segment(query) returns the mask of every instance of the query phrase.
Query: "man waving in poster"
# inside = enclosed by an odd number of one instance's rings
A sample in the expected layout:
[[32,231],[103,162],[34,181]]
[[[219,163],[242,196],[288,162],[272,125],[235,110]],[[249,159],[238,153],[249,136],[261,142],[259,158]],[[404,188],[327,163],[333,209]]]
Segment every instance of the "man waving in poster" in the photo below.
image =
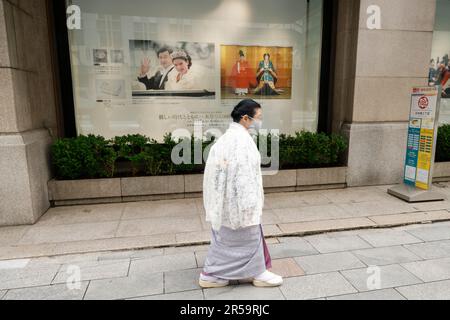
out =
[[150,70],[150,59],[144,58],[141,64],[140,74],[138,77],[138,81],[144,84],[147,90],[165,90],[165,86],[170,74],[174,69],[173,61],[171,55],[174,52],[171,48],[164,47],[157,51],[158,58],[160,62],[160,68],[153,77],[149,78],[148,73]]

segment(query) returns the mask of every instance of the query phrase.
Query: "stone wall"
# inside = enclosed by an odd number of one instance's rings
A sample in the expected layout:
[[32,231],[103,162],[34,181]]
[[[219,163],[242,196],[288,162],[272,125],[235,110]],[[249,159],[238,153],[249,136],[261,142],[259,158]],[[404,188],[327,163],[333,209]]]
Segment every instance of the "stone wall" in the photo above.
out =
[[0,91],[0,226],[9,225],[32,224],[49,208],[47,185],[52,176],[50,167],[49,148],[57,129],[56,104],[54,82],[46,0],[0,0],[0,77],[2,85]]
[[[436,5],[436,0],[339,0],[339,8],[335,88],[333,118],[333,131],[344,133],[349,139],[348,171],[347,182],[349,186],[356,186],[400,183],[402,179],[410,105],[410,91],[413,86],[427,86],[428,70],[431,51]],[[378,5],[381,10],[381,30],[371,30],[367,29],[367,8],[371,5]]]

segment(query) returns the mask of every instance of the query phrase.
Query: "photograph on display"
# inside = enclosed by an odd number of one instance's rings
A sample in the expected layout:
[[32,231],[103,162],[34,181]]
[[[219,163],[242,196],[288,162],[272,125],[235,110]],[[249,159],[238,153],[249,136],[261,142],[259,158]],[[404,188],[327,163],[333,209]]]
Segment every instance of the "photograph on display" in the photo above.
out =
[[94,63],[95,65],[108,63],[108,51],[105,49],[94,49],[93,52]]
[[449,53],[445,53],[442,58],[437,56],[436,60],[432,58],[430,62],[429,73],[429,85],[442,85],[442,99],[450,99],[450,64]]
[[133,97],[160,97],[183,98],[202,98],[215,99],[215,46],[211,43],[154,41],[148,40],[130,40],[130,51],[132,82],[132,91]]
[[111,50],[111,62],[114,63],[119,64],[123,64],[124,62],[124,54],[123,50]]
[[221,89],[222,99],[238,99],[245,97],[259,99],[291,99],[292,95],[292,79],[293,47],[275,47],[253,46],[227,45],[221,45]]

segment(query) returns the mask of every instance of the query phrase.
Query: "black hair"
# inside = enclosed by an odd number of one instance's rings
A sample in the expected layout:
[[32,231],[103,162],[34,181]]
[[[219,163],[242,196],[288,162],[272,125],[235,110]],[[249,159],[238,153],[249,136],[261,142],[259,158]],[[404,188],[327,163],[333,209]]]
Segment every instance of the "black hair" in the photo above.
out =
[[256,114],[257,110],[258,109],[262,108],[260,104],[253,100],[249,99],[245,99],[240,102],[234,109],[231,114],[231,116],[235,122],[239,123],[241,120],[243,116],[248,115],[248,116],[253,118]]
[[165,52],[169,52],[167,53],[171,54],[173,53],[173,49],[172,49],[168,47],[163,47],[157,51],[157,56],[159,57],[160,54]]
[[239,52],[240,57],[245,57],[245,55],[243,51],[241,49]]

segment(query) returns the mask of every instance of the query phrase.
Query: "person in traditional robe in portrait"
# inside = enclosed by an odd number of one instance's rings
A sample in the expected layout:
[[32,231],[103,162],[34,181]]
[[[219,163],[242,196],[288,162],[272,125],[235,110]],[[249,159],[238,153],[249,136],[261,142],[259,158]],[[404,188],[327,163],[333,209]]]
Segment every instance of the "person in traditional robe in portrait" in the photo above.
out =
[[240,49],[239,56],[239,60],[234,64],[232,71],[232,77],[234,85],[235,94],[239,96],[246,96],[249,92],[249,88],[251,85],[251,79],[252,75],[250,73],[250,68],[249,64],[245,58],[244,52]]
[[258,103],[252,100],[243,100],[234,109],[231,115],[234,121],[224,135],[219,138],[211,148],[206,164],[203,185],[203,201],[206,214],[206,220],[212,224],[212,234],[211,243],[199,281],[201,288],[212,288],[228,286],[230,280],[244,280],[251,281],[256,287],[273,287],[282,285],[283,281],[281,277],[270,272],[271,264],[271,258],[264,237],[261,220],[264,203],[264,193],[261,166],[261,157],[255,142],[250,134],[248,129],[255,128],[258,132],[262,125],[262,108]]
[[280,95],[280,93],[275,86],[278,80],[278,76],[275,68],[270,58],[270,54],[266,53],[264,56],[264,60],[259,63],[257,71],[257,81],[259,85],[255,90],[254,94],[269,95]]

